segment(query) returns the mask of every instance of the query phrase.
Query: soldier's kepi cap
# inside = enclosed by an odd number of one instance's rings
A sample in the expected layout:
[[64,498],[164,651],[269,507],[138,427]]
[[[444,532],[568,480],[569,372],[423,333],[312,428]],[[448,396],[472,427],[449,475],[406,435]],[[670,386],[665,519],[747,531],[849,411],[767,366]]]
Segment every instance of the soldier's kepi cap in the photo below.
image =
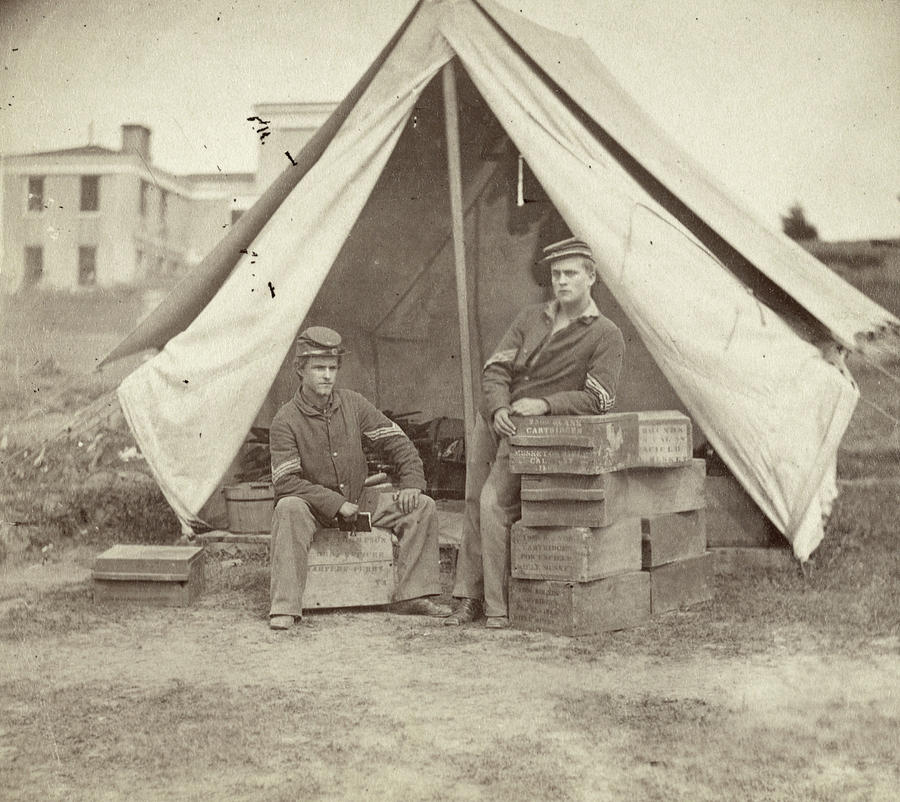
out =
[[549,264],[560,259],[573,256],[583,257],[594,263],[593,255],[589,246],[583,241],[575,237],[571,237],[546,246],[542,251],[543,255],[539,263],[544,264]]
[[296,357],[316,356],[342,356],[348,353],[342,346],[342,339],[339,333],[332,329],[321,326],[313,326],[304,330],[297,338],[295,354]]

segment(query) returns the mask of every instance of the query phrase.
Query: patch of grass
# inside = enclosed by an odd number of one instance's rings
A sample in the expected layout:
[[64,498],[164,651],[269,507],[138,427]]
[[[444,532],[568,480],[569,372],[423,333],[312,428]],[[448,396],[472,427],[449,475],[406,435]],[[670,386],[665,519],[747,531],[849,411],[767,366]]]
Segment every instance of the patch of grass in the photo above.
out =
[[123,612],[104,611],[93,604],[91,588],[86,582],[77,586],[45,592],[30,600],[27,605],[16,607],[0,619],[0,641],[22,641],[34,638],[38,639],[77,632],[86,632],[109,622],[111,615],[118,618]]
[[832,800],[878,798],[877,789],[895,788],[899,777],[894,752],[900,732],[900,721],[885,714],[875,705],[833,705],[818,716],[769,718],[764,726],[748,710],[733,710],[698,699],[666,697],[649,693],[635,698],[579,690],[560,695],[555,712],[560,725],[597,754],[609,753],[627,779],[628,787],[612,788],[612,798],[679,799],[690,788],[690,799],[795,799]]
[[579,798],[574,767],[565,759],[564,750],[547,738],[536,737],[497,737],[487,748],[474,752],[454,752],[444,756],[454,772],[449,781],[456,790],[470,790],[477,795],[489,794],[491,799],[507,799],[570,800]]
[[390,755],[355,747],[361,731],[375,723],[390,732],[390,722],[378,722],[366,698],[347,698],[338,686],[327,682],[262,686],[249,682],[244,687],[198,686],[175,680],[155,687],[86,683],[63,688],[49,688],[31,680],[0,685],[0,715],[5,731],[5,787],[20,789],[20,800],[63,798],[77,788],[81,799],[126,798],[135,787],[156,798],[191,798],[190,787],[215,788],[222,798],[235,798],[248,793],[259,799],[311,798],[328,791],[339,795],[342,769],[362,773],[370,760],[384,762]]
[[[51,442],[35,450],[0,456],[0,516],[3,520],[31,526],[33,547],[74,541],[104,547],[117,542],[170,543],[180,537],[180,524],[141,459],[125,464],[118,455],[135,444],[129,433],[114,429],[104,429],[95,435],[91,443],[64,441]],[[0,541],[0,559],[4,558],[3,545]]]

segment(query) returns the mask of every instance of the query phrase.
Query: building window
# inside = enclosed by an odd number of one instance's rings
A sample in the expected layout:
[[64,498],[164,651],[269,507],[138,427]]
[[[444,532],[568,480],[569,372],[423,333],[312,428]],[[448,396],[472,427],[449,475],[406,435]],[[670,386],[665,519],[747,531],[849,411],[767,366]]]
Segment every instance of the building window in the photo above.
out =
[[81,188],[80,211],[99,211],[99,182],[100,176],[92,175],[81,176]]
[[91,286],[96,284],[96,246],[80,246],[78,254],[78,284],[82,286]]
[[243,214],[245,210],[235,209],[231,209],[231,224],[234,225],[240,218]]
[[139,207],[141,216],[146,216],[148,204],[149,186],[148,182],[142,179],[141,178],[140,184]]
[[27,207],[28,211],[41,212],[44,207],[44,177],[40,176],[29,176],[28,182]]
[[25,246],[25,265],[24,282],[26,286],[36,284],[41,281],[43,274],[43,250],[41,246]]

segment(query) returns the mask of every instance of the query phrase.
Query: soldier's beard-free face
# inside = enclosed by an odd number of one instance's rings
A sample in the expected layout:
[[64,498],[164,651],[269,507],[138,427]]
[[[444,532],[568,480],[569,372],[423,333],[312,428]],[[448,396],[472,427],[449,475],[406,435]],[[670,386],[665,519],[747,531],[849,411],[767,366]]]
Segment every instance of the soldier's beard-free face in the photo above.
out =
[[304,363],[297,369],[302,383],[302,392],[312,399],[320,401],[327,401],[333,389],[340,366],[339,357],[324,356],[320,357],[314,356],[306,359]]
[[557,260],[551,267],[551,277],[554,296],[564,308],[579,311],[589,303],[590,292],[595,280],[593,266],[582,257],[577,256]]

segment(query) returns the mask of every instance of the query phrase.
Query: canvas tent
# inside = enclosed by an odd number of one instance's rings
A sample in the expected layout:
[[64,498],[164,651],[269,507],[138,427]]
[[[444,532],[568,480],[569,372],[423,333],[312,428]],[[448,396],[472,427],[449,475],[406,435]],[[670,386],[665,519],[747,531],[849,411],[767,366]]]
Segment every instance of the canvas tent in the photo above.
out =
[[[842,365],[841,353],[863,340],[898,333],[900,323],[787,239],[762,227],[644,115],[582,42],[549,31],[489,0],[432,0],[419,3],[364,76],[285,172],[194,272],[106,360],[151,347],[162,349],[125,379],[118,392],[124,414],[162,490],[181,519],[196,524],[252,426],[290,392],[283,368],[298,329],[310,323],[333,325],[346,335],[354,352],[344,378],[384,407],[460,415],[469,378],[477,386],[478,367],[522,303],[543,297],[529,269],[535,249],[567,229],[587,241],[597,255],[603,288],[600,306],[627,329],[626,379],[618,409],[682,406],[755,501],[805,560],[822,538],[822,516],[834,497],[835,452],[858,399],[857,387]],[[458,87],[459,193],[450,195],[443,109],[454,80]],[[464,220],[465,254],[451,233],[452,219]],[[462,328],[452,294],[468,299]],[[521,194],[532,203],[512,204],[526,163]],[[454,280],[454,266],[465,263],[465,281]],[[462,210],[454,218],[453,196]]]

